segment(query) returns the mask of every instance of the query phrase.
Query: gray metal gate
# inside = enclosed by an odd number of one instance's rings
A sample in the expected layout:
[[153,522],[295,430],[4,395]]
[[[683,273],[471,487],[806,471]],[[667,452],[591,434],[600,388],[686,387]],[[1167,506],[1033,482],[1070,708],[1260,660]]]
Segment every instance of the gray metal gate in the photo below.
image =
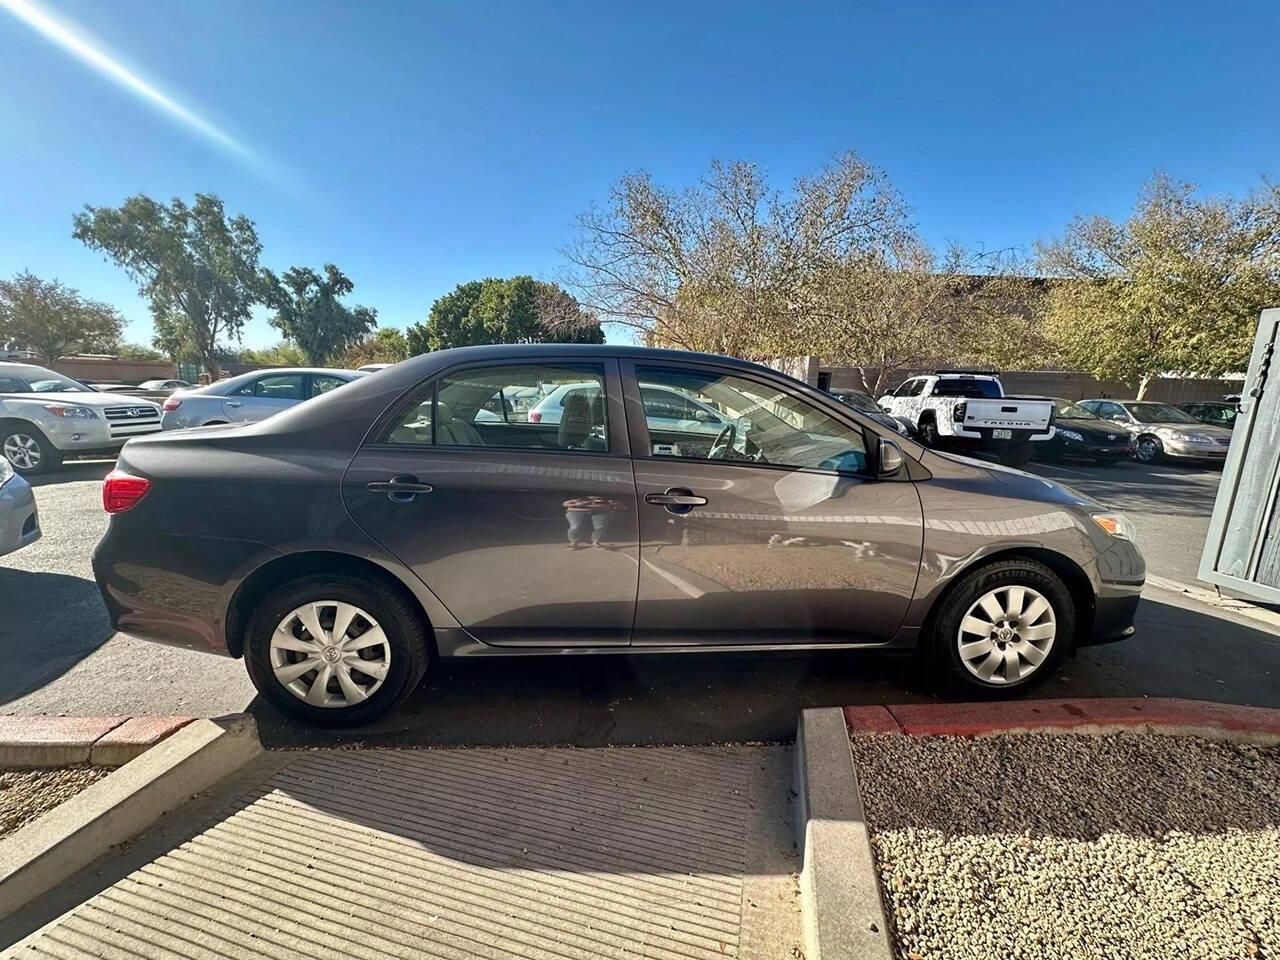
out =
[[1280,309],[1269,309],[1262,313],[1237,418],[1200,565],[1199,578],[1243,595],[1270,602],[1280,602],[1280,403],[1280,363],[1274,356],[1280,324]]

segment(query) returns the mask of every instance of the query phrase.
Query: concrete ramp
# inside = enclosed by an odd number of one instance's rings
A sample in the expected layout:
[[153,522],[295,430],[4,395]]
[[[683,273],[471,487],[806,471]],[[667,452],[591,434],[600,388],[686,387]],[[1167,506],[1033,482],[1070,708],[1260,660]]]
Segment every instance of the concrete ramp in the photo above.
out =
[[138,865],[16,946],[6,956],[211,959],[254,957],[313,960],[365,958],[665,958],[784,957],[800,946],[802,934],[789,790],[791,764],[788,747],[393,751],[313,751],[286,756],[185,840]]

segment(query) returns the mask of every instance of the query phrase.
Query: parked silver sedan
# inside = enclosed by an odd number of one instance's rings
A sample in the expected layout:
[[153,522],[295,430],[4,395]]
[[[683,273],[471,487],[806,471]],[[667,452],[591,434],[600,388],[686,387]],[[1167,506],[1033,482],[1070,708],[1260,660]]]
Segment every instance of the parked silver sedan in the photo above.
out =
[[1167,403],[1151,401],[1091,399],[1080,402],[1081,406],[1103,419],[1121,424],[1137,436],[1133,457],[1143,463],[1154,463],[1166,458],[1224,461],[1228,453],[1232,432],[1228,429],[1201,423],[1187,413]]
[[41,535],[37,507],[31,487],[13,468],[5,458],[0,457],[0,557],[35,542]]
[[324,394],[366,374],[355,370],[320,368],[270,368],[228,378],[206,386],[174,392],[163,404],[162,428],[166,430],[229,423],[243,423],[259,421],[312,397]]

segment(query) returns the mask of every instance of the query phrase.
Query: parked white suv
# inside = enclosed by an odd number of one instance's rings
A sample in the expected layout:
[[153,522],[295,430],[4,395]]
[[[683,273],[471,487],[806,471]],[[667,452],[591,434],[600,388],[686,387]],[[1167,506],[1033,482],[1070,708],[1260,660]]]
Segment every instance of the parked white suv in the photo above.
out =
[[0,452],[17,473],[29,476],[55,471],[66,455],[116,455],[129,438],[160,430],[161,410],[158,404],[131,396],[95,391],[86,385],[45,368],[29,364],[0,362]]

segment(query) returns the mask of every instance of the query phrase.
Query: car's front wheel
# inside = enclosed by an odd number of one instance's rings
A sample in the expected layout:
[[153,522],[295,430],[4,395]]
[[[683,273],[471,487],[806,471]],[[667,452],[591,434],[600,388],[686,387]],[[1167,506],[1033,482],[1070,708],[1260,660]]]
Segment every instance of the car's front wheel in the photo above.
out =
[[278,588],[260,604],[249,620],[244,655],[250,678],[260,693],[282,711],[310,723],[328,726],[354,726],[368,723],[399,705],[418,685],[428,665],[430,647],[426,624],[412,600],[385,583],[346,576],[311,575]]
[[0,451],[17,473],[26,476],[34,476],[48,473],[57,469],[62,461],[62,453],[54,447],[41,431],[32,426],[18,424],[5,428],[0,428]]
[[995,562],[966,574],[945,599],[934,620],[933,653],[944,686],[956,694],[986,698],[1016,696],[1048,678],[1068,650],[1075,628],[1075,610],[1068,588],[1056,573],[1036,561],[1019,558]]
[[1162,460],[1164,456],[1163,446],[1159,438],[1149,435],[1144,435],[1137,440],[1134,455],[1135,459],[1144,464],[1155,464]]

